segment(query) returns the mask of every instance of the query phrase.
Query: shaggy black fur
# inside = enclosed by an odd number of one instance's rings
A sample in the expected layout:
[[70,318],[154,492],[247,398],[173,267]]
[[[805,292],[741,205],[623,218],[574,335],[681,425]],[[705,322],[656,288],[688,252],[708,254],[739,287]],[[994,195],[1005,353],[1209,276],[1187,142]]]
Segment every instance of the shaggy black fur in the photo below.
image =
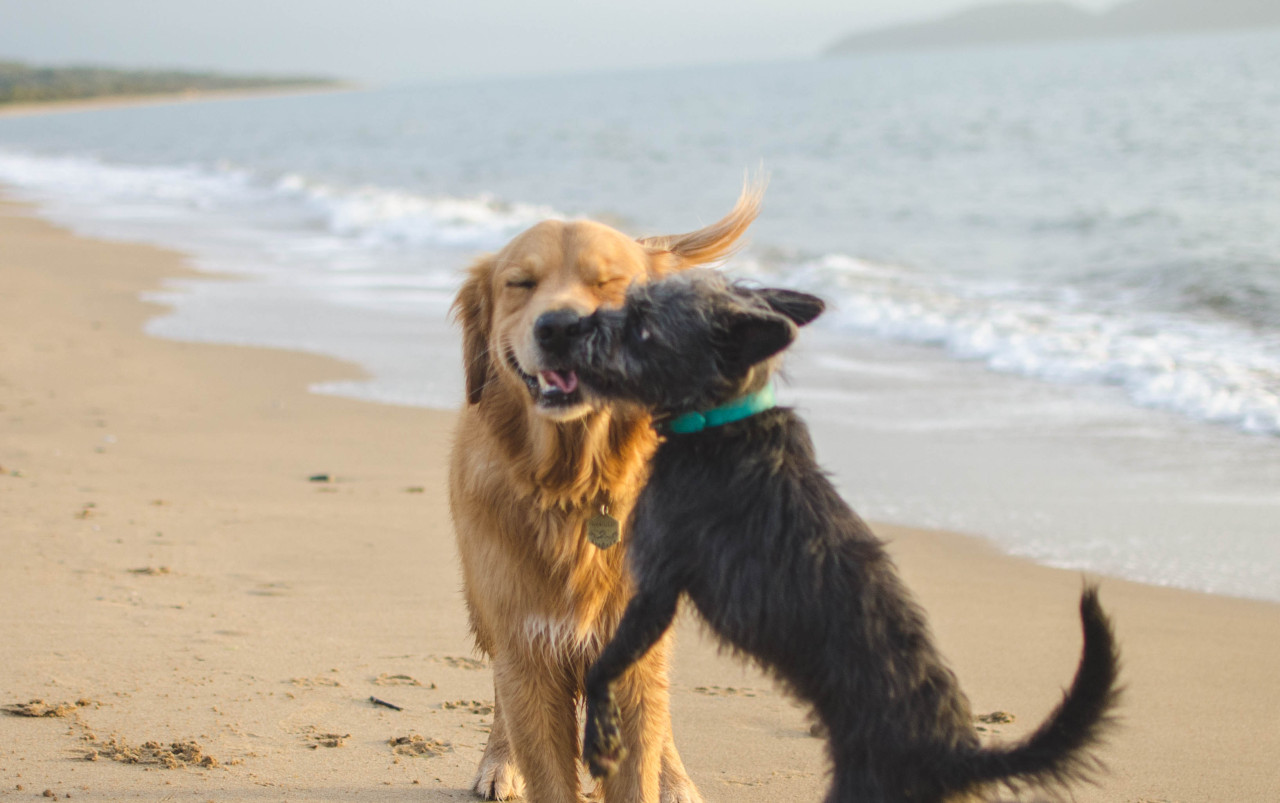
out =
[[[1097,742],[1118,699],[1118,659],[1112,631],[1093,588],[1086,588],[1080,602],[1085,648],[1074,681],[1059,705],[1034,734],[1014,746],[981,748],[966,698],[935,647],[923,613],[901,581],[883,546],[838,494],[816,462],[807,426],[789,409],[774,408],[743,420],[691,434],[668,434],[653,459],[651,478],[632,512],[629,561],[639,589],[614,637],[586,678],[588,706],[584,757],[595,776],[608,775],[622,758],[618,714],[609,686],[668,629],[683,592],[727,646],[759,662],[812,707],[828,733],[834,779],[827,801],[924,803],[952,799],[990,785],[1062,785],[1087,777],[1097,764],[1087,749]],[[824,308],[820,299],[795,292],[740,288],[711,271],[695,271],[633,288],[623,309],[599,311],[567,349],[584,386],[600,396],[642,404],[663,418],[718,405],[768,383],[780,351]]]

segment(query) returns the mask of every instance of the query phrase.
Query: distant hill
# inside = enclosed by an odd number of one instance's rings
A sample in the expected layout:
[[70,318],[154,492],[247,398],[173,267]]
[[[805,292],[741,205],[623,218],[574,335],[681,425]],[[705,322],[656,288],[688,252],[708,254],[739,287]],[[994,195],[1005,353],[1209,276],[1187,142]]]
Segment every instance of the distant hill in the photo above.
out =
[[1280,26],[1280,0],[1132,0],[1119,5],[1100,18],[1105,27],[1116,33],[1132,33],[1223,30]]
[[1042,2],[1010,2],[974,7],[937,20],[856,33],[837,41],[825,51],[826,55],[844,55],[874,51],[969,46],[1000,43],[1019,43],[1158,33],[1206,31],[1280,26],[1280,0],[1129,0],[1104,13],[1096,14],[1059,0],[1046,0]]
[[80,99],[111,96],[165,94],[221,90],[340,86],[340,82],[326,78],[306,76],[243,76],[198,72],[163,70],[126,70],[92,67],[39,67],[16,62],[0,61],[0,104]]

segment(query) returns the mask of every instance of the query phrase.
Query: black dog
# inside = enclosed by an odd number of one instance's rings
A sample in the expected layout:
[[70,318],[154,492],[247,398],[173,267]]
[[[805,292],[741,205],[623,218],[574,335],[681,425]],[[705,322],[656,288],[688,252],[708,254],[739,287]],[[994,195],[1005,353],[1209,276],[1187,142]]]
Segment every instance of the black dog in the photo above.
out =
[[629,561],[638,589],[614,637],[586,678],[588,714],[583,757],[596,777],[608,775],[624,756],[611,684],[670,627],[680,595],[686,593],[713,630],[733,650],[759,662],[813,708],[828,734],[834,777],[827,801],[942,801],[981,791],[985,785],[1062,785],[1086,778],[1098,764],[1087,750],[1098,741],[1117,699],[1118,659],[1113,634],[1093,588],[1086,588],[1080,602],[1085,647],[1074,681],[1057,708],[1032,736],[1011,747],[981,748],[966,699],[933,643],[923,612],[911,598],[880,542],[838,494],[816,462],[807,426],[789,409],[772,406],[770,380],[784,348],[825,306],[815,297],[791,291],[737,287],[713,271],[691,271],[666,280],[635,286],[622,309],[604,309],[583,320],[567,351],[584,387],[601,397],[637,403],[651,409],[665,434],[631,518]]

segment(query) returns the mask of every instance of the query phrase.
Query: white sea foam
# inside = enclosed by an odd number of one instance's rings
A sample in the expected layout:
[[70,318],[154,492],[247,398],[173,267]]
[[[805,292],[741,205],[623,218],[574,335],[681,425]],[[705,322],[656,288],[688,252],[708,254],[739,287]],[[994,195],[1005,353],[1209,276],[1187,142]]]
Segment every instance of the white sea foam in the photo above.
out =
[[[0,180],[63,208],[96,209],[95,216],[104,220],[172,221],[186,213],[220,213],[239,220],[245,228],[254,228],[264,244],[271,234],[312,234],[310,238],[291,237],[283,247],[314,258],[349,248],[439,247],[463,249],[489,249],[502,245],[511,235],[541,219],[558,216],[554,210],[542,206],[506,203],[488,194],[469,198],[431,197],[393,188],[366,186],[346,188],[291,174],[272,180],[228,164],[211,169],[195,165],[119,165],[81,156],[46,156],[0,151]],[[338,240],[316,239],[316,233],[327,233]]]
[[330,231],[339,236],[354,238],[369,247],[439,245],[460,247],[493,248],[500,245],[514,233],[542,219],[559,216],[554,210],[543,206],[504,203],[490,194],[472,198],[428,197],[409,192],[373,186],[340,188],[291,173],[276,182],[275,188],[285,194],[298,197],[314,209]]
[[[0,150],[0,181],[50,197],[86,204],[110,203],[115,204],[144,203],[149,202],[174,208],[207,209],[229,201],[243,203],[251,190],[248,173],[231,169],[212,172],[193,166],[176,165],[134,166],[110,165],[91,158],[78,156],[38,156]],[[107,207],[102,214],[112,215],[112,207]]]
[[1084,301],[1075,293],[1011,284],[963,283],[841,256],[830,256],[796,265],[766,268],[749,264],[744,272],[757,278],[778,280],[825,295],[834,306],[824,325],[905,342],[941,346],[960,359],[983,361],[992,369],[1055,382],[1107,384],[1121,386],[1135,404],[1177,412],[1201,420],[1230,425],[1248,432],[1280,435],[1280,336],[1265,337],[1236,325],[1132,310],[1117,302]]

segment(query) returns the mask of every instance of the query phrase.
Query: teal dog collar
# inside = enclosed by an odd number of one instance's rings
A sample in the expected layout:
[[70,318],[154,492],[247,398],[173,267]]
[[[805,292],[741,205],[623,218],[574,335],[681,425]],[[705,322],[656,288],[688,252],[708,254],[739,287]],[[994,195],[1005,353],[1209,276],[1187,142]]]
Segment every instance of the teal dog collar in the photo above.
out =
[[673,418],[660,425],[663,431],[674,434],[690,434],[702,431],[707,428],[715,427],[741,420],[774,407],[776,403],[772,383],[757,392],[738,398],[726,404],[706,411],[684,413]]

